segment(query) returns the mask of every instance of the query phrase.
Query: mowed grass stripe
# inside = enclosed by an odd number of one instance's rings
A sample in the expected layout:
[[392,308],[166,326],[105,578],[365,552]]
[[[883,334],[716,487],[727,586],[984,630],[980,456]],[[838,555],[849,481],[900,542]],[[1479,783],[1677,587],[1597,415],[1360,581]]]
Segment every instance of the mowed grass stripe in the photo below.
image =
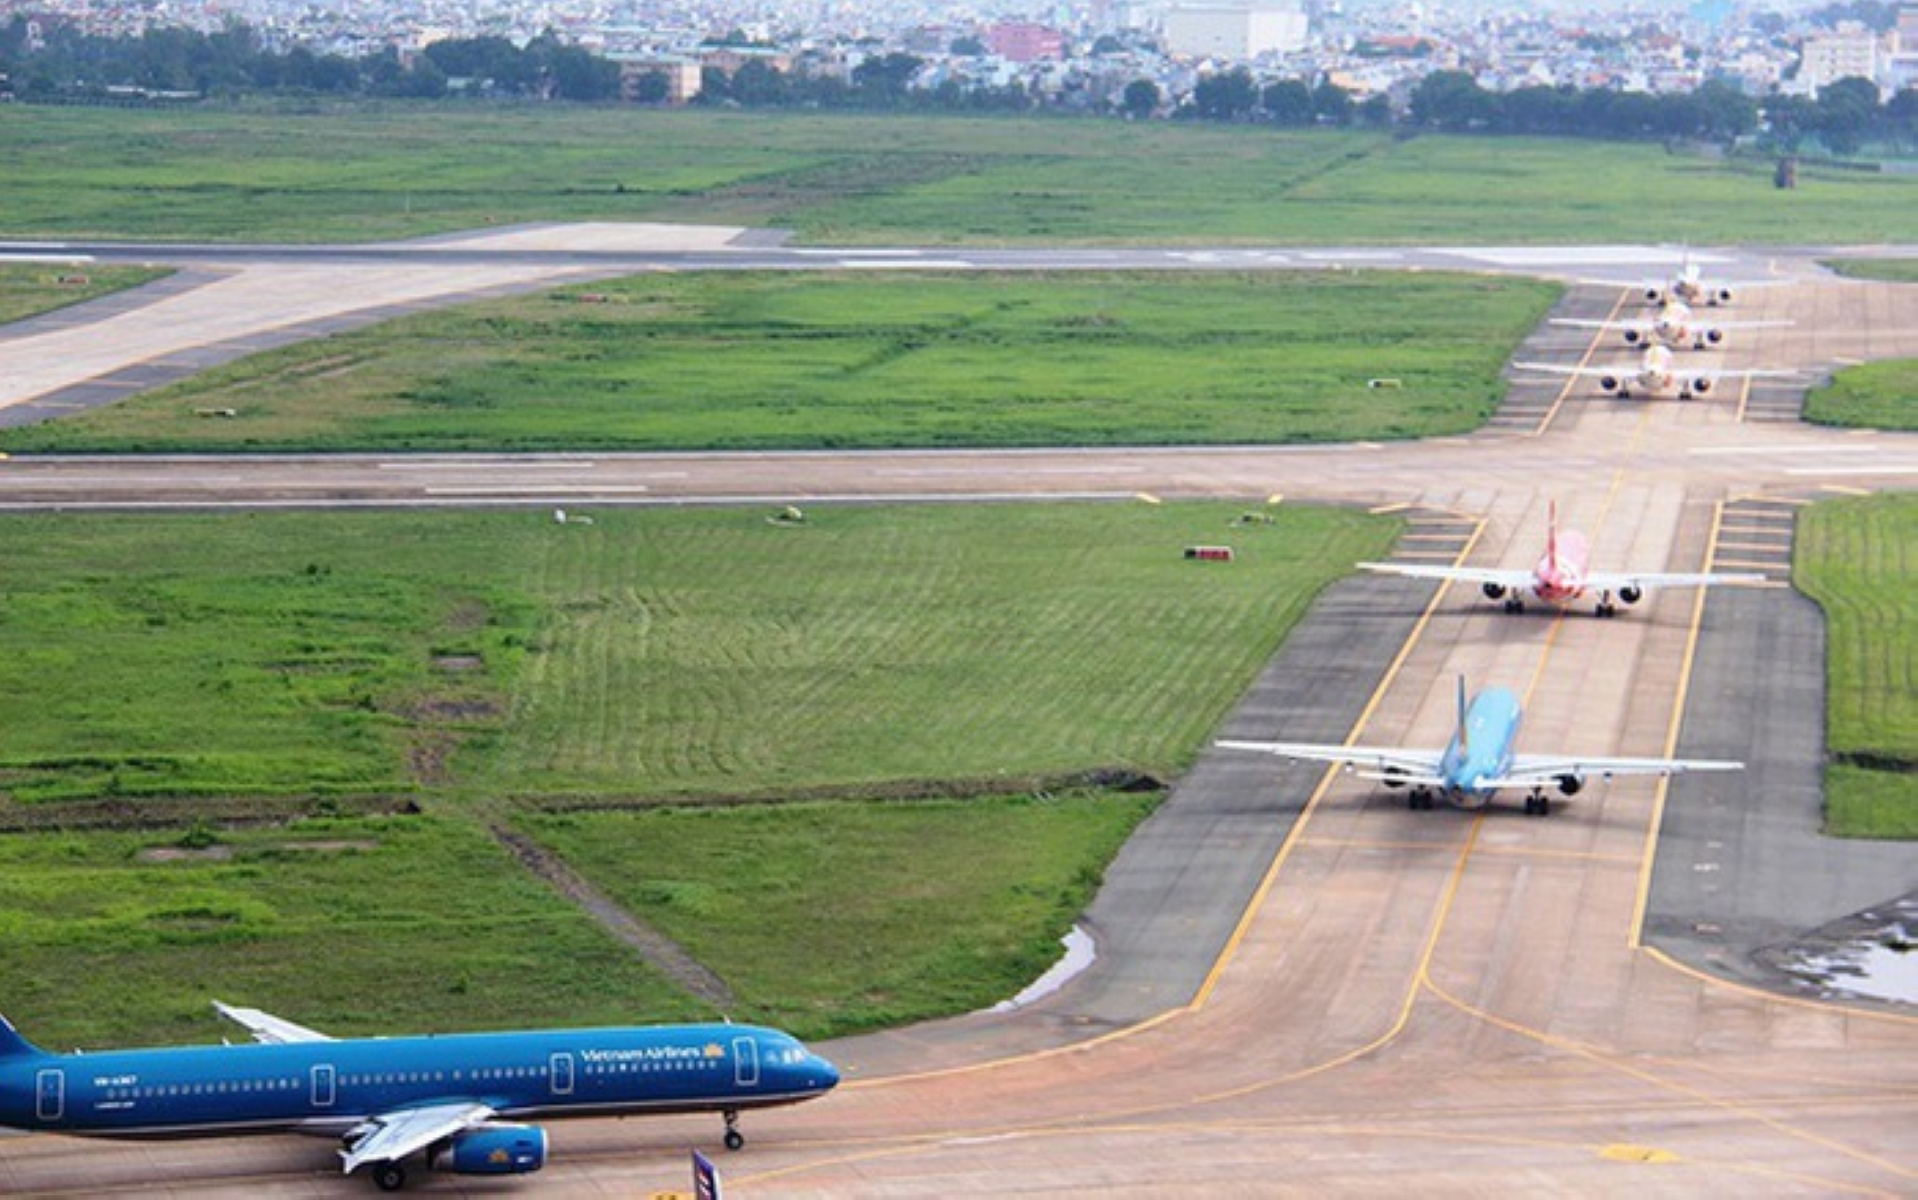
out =
[[1918,648],[1918,498],[1896,494],[1820,503],[1801,514],[1796,542],[1793,578],[1824,609],[1827,622],[1827,746],[1836,763],[1827,771],[1827,822],[1834,831],[1859,836],[1918,837]]

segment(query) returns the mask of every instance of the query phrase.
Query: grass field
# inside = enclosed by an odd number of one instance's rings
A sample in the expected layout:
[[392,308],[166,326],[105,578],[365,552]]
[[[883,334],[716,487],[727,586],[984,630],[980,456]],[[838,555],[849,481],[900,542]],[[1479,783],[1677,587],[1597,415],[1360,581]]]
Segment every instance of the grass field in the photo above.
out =
[[1828,685],[1827,748],[1832,761],[1826,776],[1827,829],[1839,835],[1918,838],[1918,652],[1913,643],[1918,634],[1918,496],[1883,495],[1866,498],[1825,502],[1806,510],[1799,522],[1794,578],[1825,610],[1828,635]]
[[1846,367],[1837,373],[1829,384],[1808,392],[1804,413],[1809,421],[1843,427],[1909,431],[1918,428],[1918,407],[1911,400],[1918,392],[1918,359],[1896,359]]
[[[784,226],[810,242],[849,244],[1061,242],[1233,243],[1661,241],[1717,242],[1918,241],[1918,179],[1803,168],[1796,190],[1774,189],[1768,161],[1713,161],[1644,145],[1257,129],[1073,119],[924,117],[387,104],[342,108],[307,106],[138,111],[10,105],[0,111],[0,236],[276,240],[372,240],[528,221],[631,220]],[[1655,234],[1648,235],[1645,196],[1684,196],[1658,213]]]
[[1918,259],[1839,259],[1827,261],[1823,264],[1840,275],[1852,278],[1896,282],[1918,282]]
[[[1484,422],[1503,395],[1502,365],[1559,292],[1544,282],[1461,275],[1362,273],[1032,275],[660,274],[423,314],[245,359],[179,384],[60,421],[5,432],[0,447],[16,451],[96,450],[761,448],[1241,443],[1405,437],[1463,432]],[[210,423],[194,415],[206,407],[233,408],[235,419]],[[1398,389],[1369,389],[1375,375],[1402,379]]]
[[0,325],[87,301],[112,292],[138,286],[170,273],[163,269],[133,267],[65,266],[35,263],[0,263]]
[[1090,901],[1101,872],[1157,797],[1103,792],[1070,792],[957,802],[809,804],[731,809],[569,814],[532,819],[530,829],[628,909],[673,937],[723,976],[751,1010],[782,1026],[830,1037],[986,1007],[1016,994],[1058,960],[1060,938]]
[[[1232,505],[817,508],[800,527],[770,525],[760,511],[608,511],[564,527],[531,512],[12,517],[0,521],[0,553],[10,565],[0,617],[1,814],[99,821],[103,796],[123,829],[0,838],[0,967],[11,979],[7,1014],[50,1045],[208,1039],[207,997],[258,1004],[339,1033],[684,1016],[690,1003],[522,872],[484,830],[490,821],[518,822],[719,966],[743,997],[738,1017],[776,1015],[811,1035],[1002,999],[1027,981],[1151,797],[1055,790],[1045,783],[1106,767],[1167,776],[1185,764],[1324,583],[1388,547],[1394,524],[1349,511],[1278,508],[1274,524],[1231,529]],[[842,914],[804,942],[813,957],[757,967],[759,934],[728,928],[741,889],[777,882],[781,912]],[[930,797],[934,800],[706,808],[704,816],[562,810],[647,807],[652,801],[835,795]],[[898,913],[844,895],[920,876],[972,889],[940,894],[938,919],[906,893]],[[200,823],[234,798],[266,795],[297,819],[229,829]],[[204,843],[210,832],[231,856],[150,863],[138,851]],[[1180,548],[1194,540],[1234,542],[1241,554],[1229,567],[1185,562]],[[877,862],[835,842],[848,832],[917,857]],[[911,965],[892,975],[868,972],[876,946]],[[957,838],[978,839],[965,873],[949,870]],[[387,815],[327,818],[371,798]]]

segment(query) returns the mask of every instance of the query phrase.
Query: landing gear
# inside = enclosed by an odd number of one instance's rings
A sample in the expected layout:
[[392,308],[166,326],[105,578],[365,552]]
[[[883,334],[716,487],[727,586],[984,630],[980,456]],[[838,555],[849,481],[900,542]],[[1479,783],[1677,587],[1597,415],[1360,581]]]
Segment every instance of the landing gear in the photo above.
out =
[[402,1164],[397,1161],[386,1161],[372,1164],[371,1176],[375,1184],[382,1192],[397,1192],[405,1186],[406,1172]]
[[1524,610],[1524,603],[1518,596],[1510,596],[1503,602],[1503,611],[1509,614],[1521,614]]
[[723,1114],[726,1127],[726,1131],[724,1135],[724,1144],[729,1151],[739,1151],[745,1143],[745,1139],[737,1128],[738,1114],[737,1110],[726,1110]]
[[1617,609],[1608,591],[1602,595],[1596,607],[1595,615],[1600,618],[1611,618],[1616,615]]
[[1550,801],[1542,792],[1536,791],[1525,799],[1525,811],[1528,816],[1544,817],[1550,814]]
[[1434,806],[1434,795],[1428,788],[1419,787],[1410,792],[1408,796],[1408,809],[1415,811],[1431,810]]

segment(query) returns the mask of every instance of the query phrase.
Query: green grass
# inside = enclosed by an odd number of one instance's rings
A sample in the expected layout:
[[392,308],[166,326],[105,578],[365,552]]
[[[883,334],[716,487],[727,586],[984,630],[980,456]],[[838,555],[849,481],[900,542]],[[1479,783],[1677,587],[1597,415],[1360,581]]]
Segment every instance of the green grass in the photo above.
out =
[[[473,788],[659,796],[1043,774],[1116,764],[1160,772],[1179,768],[1322,585],[1387,546],[1393,525],[1341,510],[1278,509],[1274,525],[1231,531],[1232,506],[1114,504],[820,509],[797,529],[770,525],[757,510],[607,510],[591,525],[561,525],[532,512],[120,517],[24,516],[0,520],[0,553],[10,567],[0,619],[0,783],[17,803],[288,793],[331,795]],[[1215,570],[1182,561],[1184,544],[1232,539],[1241,561]]]
[[[1485,421],[1505,391],[1499,371],[1559,292],[1555,284],[1475,275],[1360,273],[1030,275],[658,274],[426,314],[263,354],[106,408],[0,434],[0,446],[12,451],[346,449],[634,449],[1247,443],[1427,436],[1465,431]],[[233,408],[235,419],[211,423],[194,416],[205,407]],[[1402,379],[1399,389],[1367,388],[1377,375]]]
[[1247,243],[1644,241],[1646,195],[1686,197],[1658,217],[1660,240],[1701,242],[1918,241],[1918,180],[1804,167],[1796,190],[1774,189],[1769,161],[1714,161],[1641,145],[1531,139],[1427,137],[1050,118],[983,118],[377,104],[343,107],[308,104],[140,112],[13,105],[0,110],[0,236],[284,240],[371,240],[531,221],[634,220],[782,226],[815,243]]
[[1832,761],[1827,777],[1827,830],[1843,836],[1918,837],[1918,587],[1918,498],[1904,494],[1819,503],[1801,515],[1796,543],[1794,579],[1825,610],[1828,635],[1827,749]]
[[1895,282],[1918,282],[1918,259],[1841,259],[1824,261],[1824,265],[1840,275],[1851,278]]
[[[1358,512],[1281,507],[1270,524],[1231,529],[1238,507],[1216,504],[815,508],[799,527],[771,525],[760,510],[611,510],[589,526],[506,512],[6,517],[0,551],[10,566],[0,609],[0,815],[143,827],[0,837],[0,970],[9,978],[8,1016],[50,1046],[211,1040],[207,998],[252,1004],[340,1033],[675,1019],[704,1012],[519,869],[484,830],[491,821],[518,821],[720,970],[742,997],[735,1018],[779,1020],[810,1036],[968,1008],[1010,995],[1034,973],[1151,797],[1044,789],[1104,767],[1167,776],[1184,766],[1326,582],[1386,549],[1396,525]],[[211,829],[231,859],[144,862],[138,850],[201,843]],[[204,818],[264,795],[279,822],[222,829]],[[1232,565],[1185,562],[1190,542],[1231,541],[1241,553]],[[661,798],[763,802],[643,812]],[[371,798],[388,815],[303,818]],[[779,800],[847,795],[933,799],[779,804]]]
[[824,804],[634,813],[580,813],[529,819],[530,830],[630,910],[673,937],[726,979],[749,1011],[811,1037],[834,1036],[978,1009],[1011,997],[1050,967],[1060,954],[1059,940],[1091,898],[1104,867],[1157,798],[1097,791],[954,802]]
[[245,1036],[212,1016],[211,998],[257,1006],[339,1036],[705,1017],[710,1014],[602,933],[583,912],[519,869],[477,825],[459,818],[409,817],[301,823],[289,827],[222,832],[219,848],[231,857],[149,861],[142,852],[174,850],[179,832],[91,832],[0,838],[0,968],[6,979],[6,1014],[28,1037],[50,1048],[193,1042]]
[[1896,359],[1848,367],[1834,375],[1830,383],[1808,392],[1805,409],[1808,421],[1843,427],[1910,431],[1918,428],[1918,407],[1912,400],[1918,393],[1918,359]]
[[90,300],[106,294],[138,286],[169,274],[168,270],[142,267],[104,267],[92,265],[66,265],[0,263],[0,325]]

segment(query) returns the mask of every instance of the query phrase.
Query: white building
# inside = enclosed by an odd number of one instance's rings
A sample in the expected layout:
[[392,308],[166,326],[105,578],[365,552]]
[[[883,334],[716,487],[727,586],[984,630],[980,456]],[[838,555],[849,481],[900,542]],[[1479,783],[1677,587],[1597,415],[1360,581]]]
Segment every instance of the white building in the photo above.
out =
[[1309,28],[1306,15],[1294,4],[1260,4],[1253,0],[1236,4],[1228,1],[1216,3],[1181,3],[1170,9],[1164,17],[1164,35],[1167,51],[1174,56],[1246,61],[1263,55],[1293,53],[1305,47]]
[[1799,88],[1814,96],[1823,88],[1842,79],[1856,77],[1875,81],[1878,75],[1879,63],[1879,47],[1875,38],[1867,32],[1846,32],[1827,37],[1807,38],[1801,48],[1801,62],[1797,79]]

